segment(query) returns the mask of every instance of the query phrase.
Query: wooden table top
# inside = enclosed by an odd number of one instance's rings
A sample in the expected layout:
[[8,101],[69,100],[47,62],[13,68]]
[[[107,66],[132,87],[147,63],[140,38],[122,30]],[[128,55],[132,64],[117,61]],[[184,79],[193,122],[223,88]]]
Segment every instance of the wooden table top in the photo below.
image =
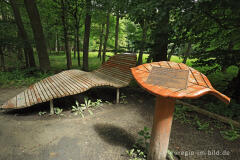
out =
[[215,96],[225,103],[230,103],[230,98],[213,88],[210,82],[206,76],[198,71],[182,63],[171,62],[167,61],[159,61],[161,62],[156,62],[144,64],[133,68],[131,68],[132,73],[138,84],[149,92],[155,95],[159,95],[163,97],[170,98],[180,99],[189,98],[198,98],[206,94],[211,94]]

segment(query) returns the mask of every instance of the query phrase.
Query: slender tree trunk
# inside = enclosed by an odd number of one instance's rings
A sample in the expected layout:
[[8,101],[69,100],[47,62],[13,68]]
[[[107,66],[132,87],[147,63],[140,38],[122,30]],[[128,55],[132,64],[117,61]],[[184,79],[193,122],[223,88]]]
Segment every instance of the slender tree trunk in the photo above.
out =
[[89,44],[90,33],[91,19],[91,0],[86,0],[86,4],[87,4],[86,8],[87,10],[85,20],[85,30],[84,35],[83,50],[83,69],[84,71],[88,71],[88,60]]
[[105,63],[106,50],[108,38],[109,32],[109,22],[110,16],[110,12],[109,10],[107,14],[106,27],[106,32],[104,40],[103,52],[102,59],[102,63]]
[[118,51],[118,44],[119,30],[119,21],[120,17],[119,12],[116,17],[116,21],[115,32],[115,47],[114,54],[116,55]]
[[1,60],[0,63],[1,61],[0,68],[1,71],[5,71],[5,61],[3,51],[2,46],[0,46],[0,58]]
[[75,32],[74,39],[74,48],[73,46],[74,52],[74,60],[76,57],[76,40],[77,36]]
[[154,38],[153,55],[153,61],[166,61],[167,59],[168,40],[168,35],[169,15],[169,11],[166,11],[166,14],[159,23],[155,29]]
[[70,69],[72,65],[71,62],[71,55],[69,47],[68,31],[67,25],[66,22],[66,13],[65,0],[61,0],[61,6],[62,12],[61,17],[63,26],[64,36],[64,42],[66,55],[67,63],[67,69]]
[[[20,63],[24,62],[23,61],[22,57],[23,59],[22,54],[22,46],[18,45],[16,46],[17,52],[17,58]],[[18,33],[18,38],[21,39],[21,36],[19,30]]]
[[189,56],[191,47],[191,43],[188,43],[187,45],[187,49],[185,53],[184,52],[184,56],[183,63],[186,64],[186,62]]
[[55,52],[58,52],[58,33],[56,31],[56,35],[55,46]]
[[76,44],[77,52],[78,64],[79,68],[81,66],[80,59],[80,47],[79,34],[79,23],[76,27],[76,33],[77,31],[76,36]]
[[23,24],[21,17],[20,12],[15,0],[10,0],[10,3],[12,7],[16,23],[18,28],[19,34],[22,40],[23,40],[25,56],[26,65],[27,69],[29,67],[36,67],[36,64],[35,63],[33,50],[31,44],[29,42],[28,37]]
[[17,56],[18,60],[22,65],[23,60],[22,57],[23,59],[22,53],[22,49],[23,48],[19,47],[17,49]]
[[143,61],[142,62],[143,52],[145,48],[145,44],[146,38],[147,28],[145,20],[144,19],[141,26],[142,30],[142,35],[141,46],[138,59],[137,64],[137,65],[141,65]]
[[101,26],[100,40],[99,48],[98,53],[98,59],[99,57],[101,61],[101,54],[102,50],[103,38],[102,40],[104,32],[104,28],[105,24],[103,23]]
[[50,70],[50,64],[49,57],[47,51],[46,43],[45,38],[43,32],[42,26],[38,10],[34,0],[24,0],[24,3],[29,17],[33,32],[36,45],[38,55],[39,59],[40,69],[44,72],[48,72],[46,71]]

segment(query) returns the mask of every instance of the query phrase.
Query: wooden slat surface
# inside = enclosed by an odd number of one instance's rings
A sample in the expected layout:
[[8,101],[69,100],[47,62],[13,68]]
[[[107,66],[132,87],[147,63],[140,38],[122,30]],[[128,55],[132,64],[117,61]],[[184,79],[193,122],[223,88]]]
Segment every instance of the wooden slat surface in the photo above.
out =
[[17,95],[17,101],[16,102],[17,108],[21,108],[22,106],[26,106],[27,105],[26,102],[24,92],[21,92],[21,93]]
[[93,87],[102,86],[110,86],[118,88],[127,86],[130,82],[132,78],[130,68],[135,66],[136,62],[136,55],[123,54],[119,54],[112,57],[98,69],[92,72],[86,72],[79,70],[68,70],[46,78],[32,85],[27,89],[3,104],[0,108],[23,108],[31,106],[35,104],[42,103],[51,100],[55,98],[59,98],[80,93],[85,91]]
[[[155,95],[160,95],[160,96],[168,98],[168,97],[177,99],[188,98],[197,98],[206,94],[211,94],[215,96],[226,103],[230,103],[230,98],[222,94],[213,88],[207,77],[198,71],[190,67],[189,67],[182,63],[178,63],[165,61],[160,61],[162,62],[156,62],[144,64],[133,68],[131,68],[132,73],[137,82],[144,88],[151,93]],[[188,74],[187,87],[185,88],[170,87],[166,85],[168,83],[161,83],[161,85],[152,84],[148,83],[148,81],[147,80],[152,70],[153,66],[155,67],[164,68],[168,70],[183,70],[188,71]],[[177,78],[171,77],[174,79],[169,79],[169,80],[173,81]],[[169,74],[171,73],[167,73],[165,74]]]

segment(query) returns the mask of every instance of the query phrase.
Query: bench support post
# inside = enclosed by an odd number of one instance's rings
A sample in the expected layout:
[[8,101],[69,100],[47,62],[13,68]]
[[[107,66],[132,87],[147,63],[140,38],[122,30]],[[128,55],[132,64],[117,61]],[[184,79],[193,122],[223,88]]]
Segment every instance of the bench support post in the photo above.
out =
[[119,92],[119,88],[117,88],[116,97],[116,102],[118,105],[119,101],[119,97],[120,93]]
[[50,115],[53,115],[54,113],[54,109],[53,100],[50,100]]
[[166,160],[166,158],[168,147],[171,128],[173,117],[174,108],[175,100],[157,96],[156,102],[155,109],[153,124],[151,136],[149,152],[148,155],[147,160]]

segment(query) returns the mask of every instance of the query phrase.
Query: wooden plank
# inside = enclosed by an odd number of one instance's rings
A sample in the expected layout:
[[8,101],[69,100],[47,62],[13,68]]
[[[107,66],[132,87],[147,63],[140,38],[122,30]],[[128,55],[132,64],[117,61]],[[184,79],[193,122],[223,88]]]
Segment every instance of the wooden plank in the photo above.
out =
[[28,95],[27,90],[25,90],[24,93],[26,104],[26,106],[30,106],[31,105],[29,100],[29,96]]
[[55,88],[59,90],[60,92],[61,90],[61,97],[68,96],[69,94],[67,90],[63,87],[61,82],[58,80],[57,75],[55,75],[51,77],[52,78],[48,80],[53,84],[54,84]]
[[31,100],[32,104],[33,105],[37,103],[37,99],[33,89],[33,86],[30,86],[29,91],[30,96],[31,94],[31,98],[32,102]]
[[111,77],[115,79],[119,79],[121,81],[128,82],[128,79],[123,77],[119,74],[115,73],[111,71],[105,70],[104,72],[103,70],[99,73],[102,73]]
[[105,80],[99,76],[94,72],[92,73],[91,73],[93,77],[93,78],[97,83],[98,81],[98,86],[108,85],[109,84],[110,86],[110,82],[109,82]]
[[75,86],[78,93],[84,92],[83,91],[83,86],[79,85],[79,82],[78,84],[76,80],[72,75],[70,79],[68,76],[68,78],[72,83],[73,85],[74,83],[74,87]]
[[70,88],[69,85],[60,75],[60,73],[56,75],[58,83],[59,82],[60,82],[62,87],[67,91],[69,95],[72,95],[73,93],[72,88],[71,90],[71,86]]
[[137,60],[133,60],[121,59],[116,58],[114,59],[109,60],[111,61],[107,61],[107,63],[113,63],[120,64],[131,65],[135,65],[136,61]]
[[72,73],[69,74],[72,74],[73,76],[79,84],[83,86],[84,91],[85,91],[91,87],[88,83],[87,85],[84,80],[80,78],[84,76],[74,75]]
[[34,101],[33,100],[34,104],[35,104],[43,102],[43,100],[42,100],[40,95],[39,94],[37,90],[37,87],[35,83],[32,88],[33,89],[30,89],[32,93]]
[[16,108],[17,104],[16,103],[16,96],[14,97],[9,100],[8,99],[7,105],[8,107],[6,108]]
[[61,96],[60,90],[59,92],[51,82],[50,84],[50,80],[49,82],[48,78],[46,78],[43,80],[48,87],[47,87],[52,94],[53,98],[60,98]]
[[21,108],[26,106],[26,102],[24,92],[21,92],[21,93],[17,95],[16,106],[17,108]]
[[132,75],[129,73],[127,73],[123,71],[119,68],[115,67],[112,67],[112,68],[108,70],[109,69],[103,70],[104,69],[98,70],[104,73],[105,72],[113,72],[111,73],[116,74],[116,76],[127,77],[125,78],[131,79]]
[[82,86],[77,83],[75,79],[76,76],[79,75],[80,75],[80,76],[84,74],[82,72],[84,71],[79,72],[76,71],[72,72],[67,72],[62,76],[65,77],[66,80],[70,82],[69,83],[73,85],[72,87],[77,91],[75,92],[79,92],[79,89],[81,91],[82,90]]
[[71,90],[72,94],[76,94],[79,92],[74,88],[76,87],[74,83],[70,80],[71,78],[68,74],[64,73],[63,75],[63,73],[59,73],[60,78],[64,81],[65,81],[70,90]]
[[47,100],[43,92],[45,92],[40,88],[39,83],[40,82],[38,82],[34,84],[34,86],[36,89],[37,94],[40,98],[42,101],[42,102],[46,102]]
[[81,78],[83,79],[92,87],[98,85],[91,79],[90,75],[87,75]]
[[52,93],[48,90],[48,86],[45,82],[44,84],[44,81],[41,80],[39,83],[39,85],[40,89],[44,91],[46,99],[46,101],[48,101],[52,99],[53,99]]
[[105,78],[106,76],[105,81],[108,76],[108,81],[111,80],[109,81],[113,81],[118,84],[125,83],[126,83],[126,82],[119,79],[117,79],[111,75],[100,72],[96,71],[96,73],[101,74],[101,76],[105,76]]
[[72,80],[75,81],[78,86],[80,86],[82,92],[86,91],[88,88],[88,86],[84,85],[86,84],[83,84],[81,80],[80,81],[77,75],[76,76],[72,76]]
[[35,104],[33,102],[32,94],[29,88],[28,88],[26,93],[28,94],[29,101],[30,105],[31,105]]

